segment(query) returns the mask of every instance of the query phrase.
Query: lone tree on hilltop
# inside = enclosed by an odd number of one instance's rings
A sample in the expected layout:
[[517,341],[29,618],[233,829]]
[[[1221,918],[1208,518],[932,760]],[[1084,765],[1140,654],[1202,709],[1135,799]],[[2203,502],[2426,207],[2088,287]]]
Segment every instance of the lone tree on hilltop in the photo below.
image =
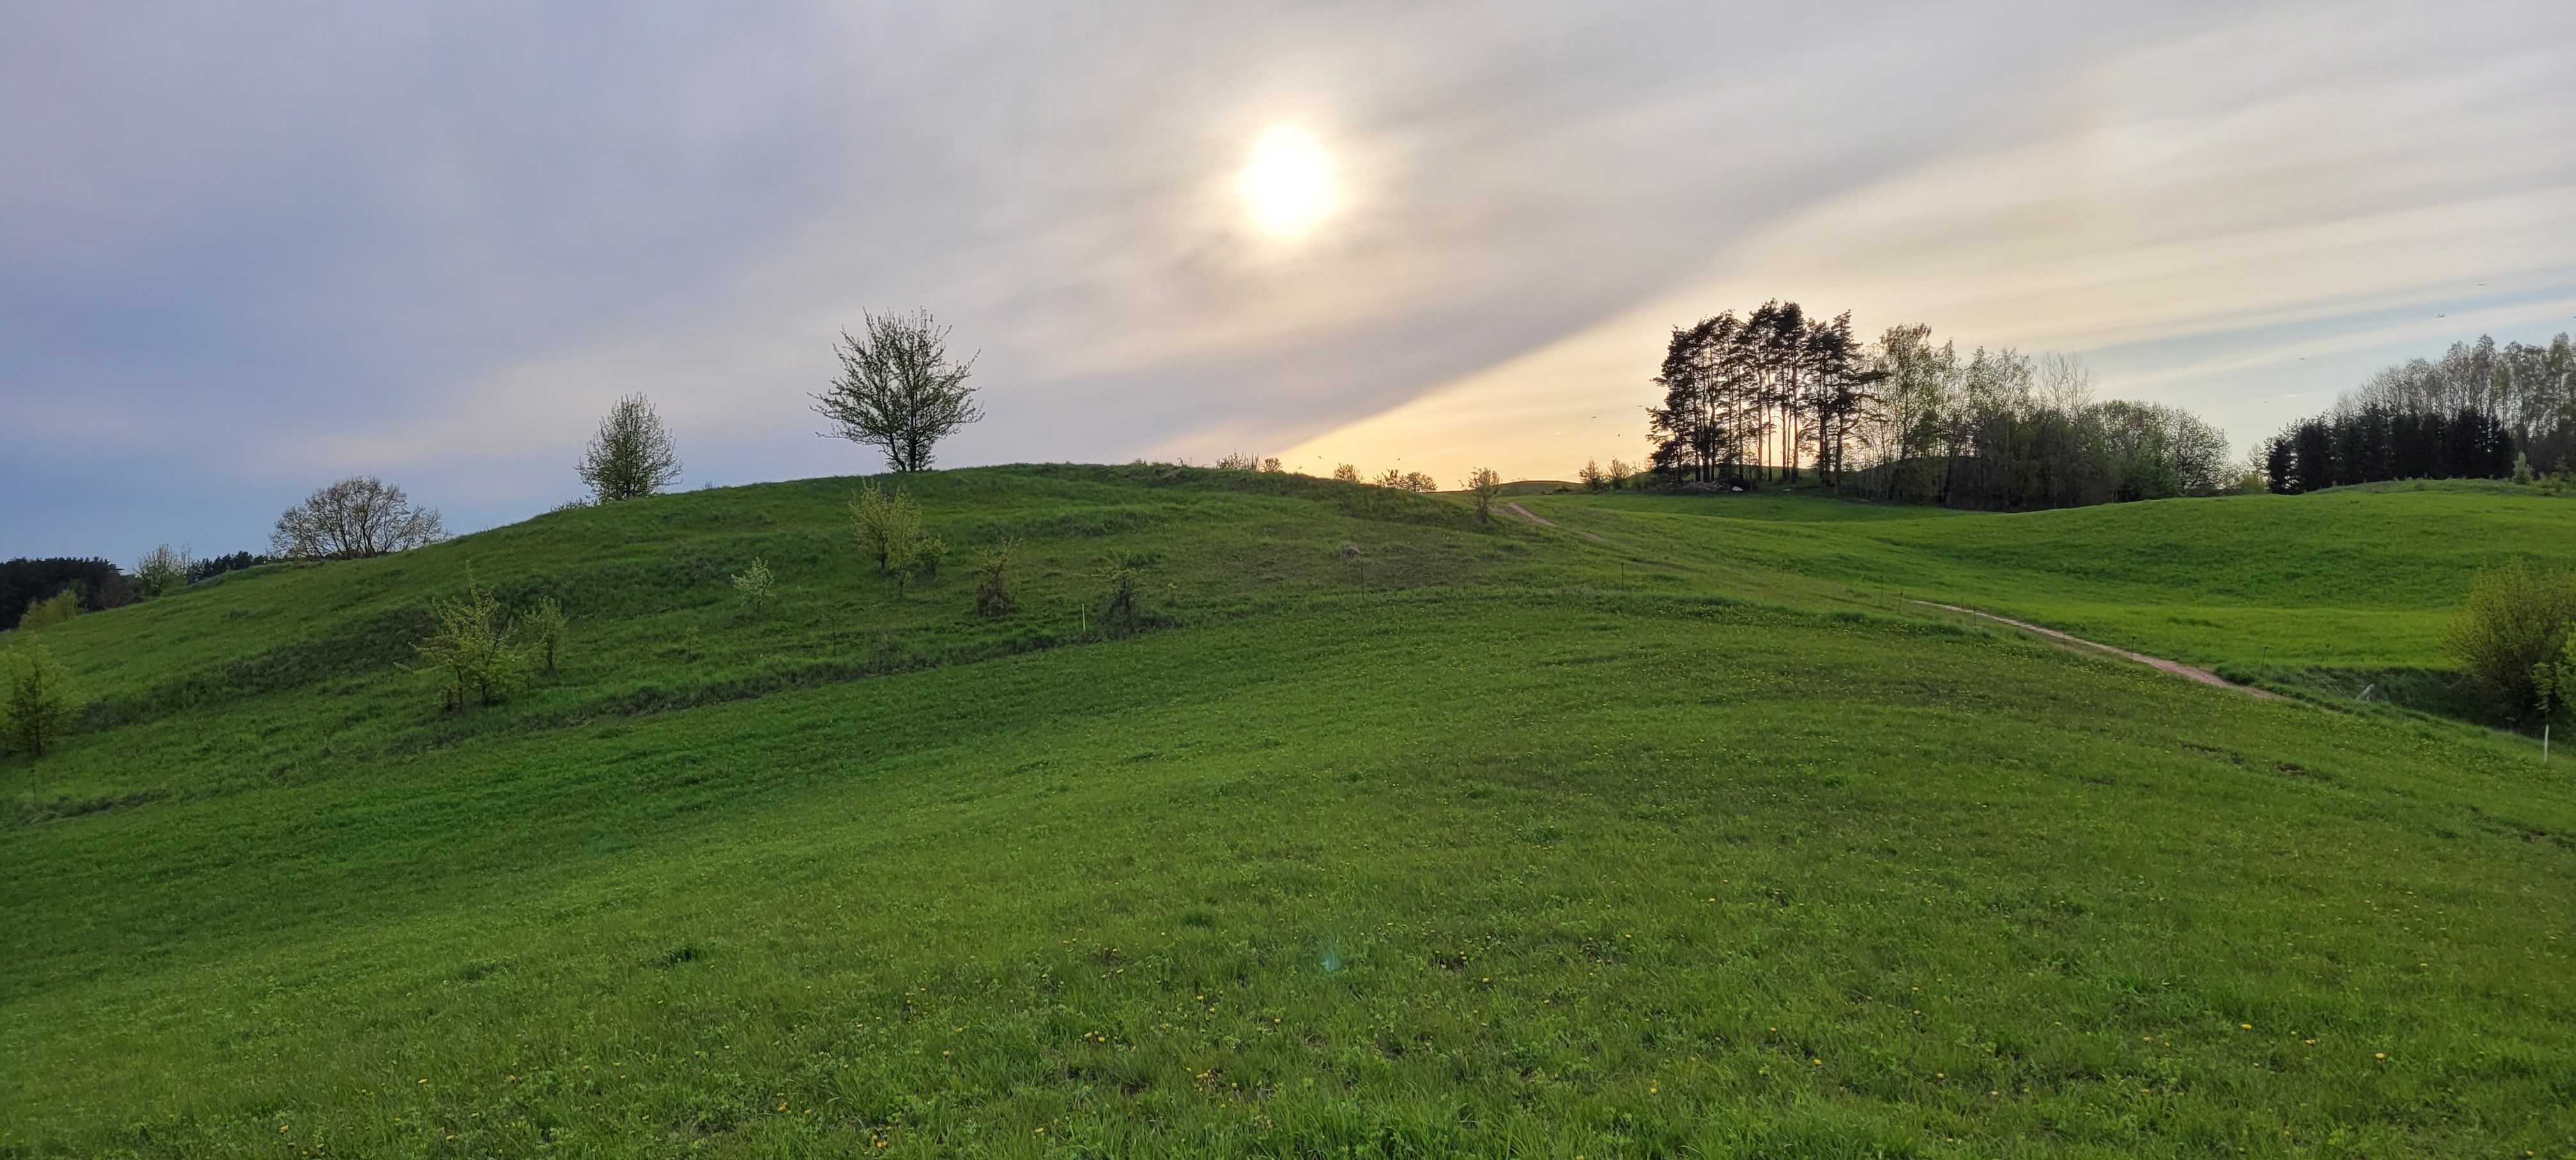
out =
[[929,311],[919,310],[907,315],[864,316],[865,339],[844,332],[837,352],[843,373],[825,392],[814,395],[814,411],[829,420],[835,429],[821,433],[884,449],[890,469],[902,473],[930,467],[934,446],[960,426],[980,420],[982,413],[974,400],[975,388],[966,384],[975,356],[953,361],[944,347],[949,329],[937,326]]
[[300,504],[284,511],[272,532],[272,554],[298,560],[336,560],[369,558],[427,544],[446,538],[438,511],[413,505],[399,488],[390,486],[371,476],[350,477],[316,491]]
[[644,394],[622,397],[602,421],[577,468],[581,480],[592,489],[595,502],[604,503],[651,495],[678,481],[682,468],[669,434]]

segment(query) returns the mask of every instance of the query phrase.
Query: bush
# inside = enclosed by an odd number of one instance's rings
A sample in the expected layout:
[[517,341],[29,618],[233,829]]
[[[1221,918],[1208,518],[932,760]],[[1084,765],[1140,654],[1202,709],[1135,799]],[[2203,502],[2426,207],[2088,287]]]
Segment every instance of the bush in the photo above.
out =
[[2513,720],[2557,707],[2544,698],[2556,696],[2556,685],[2543,672],[2544,663],[2555,663],[2567,649],[2571,625],[2576,625],[2576,571],[2536,569],[2518,560],[2480,575],[2471,588],[2466,608],[2450,627],[2445,640],[2446,651],[2472,679],[2489,691],[2504,714]]
[[1490,523],[1492,506],[1502,487],[1502,479],[1498,472],[1490,468],[1478,468],[1472,472],[1467,485],[1473,502],[1476,515],[1480,523]]
[[1361,477],[1355,465],[1345,463],[1337,466],[1332,473],[1332,478],[1338,481],[1352,483],[1361,483]]
[[865,484],[848,503],[855,537],[864,549],[874,556],[881,574],[890,574],[907,561],[924,533],[919,505],[900,489],[881,488],[874,484]]
[[82,612],[79,589],[77,585],[65,588],[53,596],[31,602],[19,620],[18,627],[23,630],[33,630],[68,621]]
[[734,575],[729,579],[742,601],[742,610],[745,616],[757,617],[774,598],[774,577],[762,558],[756,557],[743,572]]
[[1242,471],[1250,472],[1260,470],[1261,462],[1257,457],[1238,452],[1221,457],[1214,465],[1217,470]]
[[898,593],[913,579],[934,580],[946,553],[945,542],[926,533],[919,504],[900,490],[882,489],[872,484],[864,486],[849,504],[855,536],[863,548],[875,556],[880,573],[892,578]]
[[1134,556],[1113,556],[1100,564],[1093,572],[1093,578],[1101,590],[1101,622],[1104,630],[1125,630],[1135,628],[1142,620],[1141,593],[1144,571],[1148,564],[1146,558]]
[[519,620],[517,628],[529,647],[541,657],[543,670],[548,673],[556,672],[559,649],[568,629],[569,618],[563,611],[558,601],[552,597],[543,597]]
[[186,552],[163,543],[141,558],[130,579],[131,588],[140,599],[152,599],[175,591],[189,583],[195,565]]
[[1018,542],[1010,539],[987,550],[978,558],[979,574],[975,591],[975,607],[979,614],[988,617],[997,617],[1009,614],[1017,607],[1009,585],[1009,573],[1018,550]]
[[31,639],[0,659],[0,725],[0,733],[16,749],[33,759],[41,757],[47,744],[57,739],[80,707],[67,674],[42,642]]
[[2511,480],[2514,484],[2528,486],[2534,482],[2535,476],[2531,465],[2526,455],[2517,452],[2512,467]]
[[1598,465],[1597,460],[1588,460],[1578,473],[1578,480],[1587,491],[1602,491],[1608,484],[1608,475]]
[[2576,709],[2576,632],[2570,632],[2558,653],[2535,666],[2533,676],[2535,688],[2533,703],[2535,710],[2544,721]]
[[438,626],[414,647],[430,669],[446,677],[445,707],[460,711],[470,690],[487,706],[505,697],[525,684],[529,649],[517,642],[501,620],[498,600],[475,581],[469,570],[466,589],[461,596],[434,599],[431,610]]

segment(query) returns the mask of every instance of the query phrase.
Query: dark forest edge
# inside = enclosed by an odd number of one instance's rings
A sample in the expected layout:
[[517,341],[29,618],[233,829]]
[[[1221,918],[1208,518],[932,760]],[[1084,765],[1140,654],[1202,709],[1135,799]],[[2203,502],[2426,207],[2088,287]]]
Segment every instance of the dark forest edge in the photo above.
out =
[[2293,494],[2359,484],[2426,478],[2507,479],[2561,491],[2576,468],[2576,348],[2562,332],[2546,348],[2511,342],[2500,347],[2488,336],[2453,345],[2438,363],[2419,358],[2384,369],[2322,414],[2288,426],[2256,449],[2268,486],[2274,493]]

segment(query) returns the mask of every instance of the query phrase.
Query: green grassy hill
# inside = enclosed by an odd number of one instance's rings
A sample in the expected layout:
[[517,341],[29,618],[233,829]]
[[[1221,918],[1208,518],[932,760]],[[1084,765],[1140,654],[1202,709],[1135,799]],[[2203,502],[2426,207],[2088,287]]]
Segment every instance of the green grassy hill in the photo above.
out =
[[[2168,655],[2279,674],[2439,666],[2428,642],[2471,569],[2502,550],[2576,558],[2572,510],[2512,493],[2457,489],[2169,503],[1986,517],[1767,493],[1749,497],[1535,496],[1518,501],[1561,526],[1476,525],[1462,503],[1305,479],[1139,466],[942,472],[911,483],[953,551],[947,576],[898,596],[862,560],[840,510],[850,479],[727,489],[554,514],[381,561],[261,570],[39,632],[99,705],[57,755],[0,766],[17,814],[0,833],[0,1156],[1007,1155],[1854,1155],[2546,1154],[2576,1135],[2576,793],[2521,740],[2437,717],[2251,698],[1932,613],[1913,598],[1992,608]],[[445,716],[408,643],[469,572],[514,602],[555,594],[576,619],[562,670],[506,704]],[[1006,537],[1024,544],[1020,612],[976,618],[965,554]],[[1105,632],[1093,570],[1113,556],[1147,562],[1147,625]],[[758,555],[779,575],[778,606],[745,619],[725,578]]]
[[1824,580],[1883,595],[1892,609],[1914,598],[1969,606],[2049,625],[2093,640],[2208,666],[2230,677],[2328,701],[2349,702],[2363,690],[2459,715],[2484,715],[2457,686],[2440,648],[2441,634],[2461,603],[2467,576],[2509,558],[2576,567],[2576,502],[2497,482],[2381,484],[2301,496],[2234,496],[2011,514],[1970,514],[1899,505],[1829,502],[1811,494],[1771,492],[1727,497],[1563,496],[1531,501],[1548,518],[1708,572],[1719,586],[1794,594],[1795,586]]

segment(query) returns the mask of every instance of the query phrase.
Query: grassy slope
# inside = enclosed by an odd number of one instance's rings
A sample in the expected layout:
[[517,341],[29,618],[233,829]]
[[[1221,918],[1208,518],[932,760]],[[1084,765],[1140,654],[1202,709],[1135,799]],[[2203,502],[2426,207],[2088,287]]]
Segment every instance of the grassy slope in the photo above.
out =
[[[2095,640],[2207,665],[2233,677],[2345,700],[2368,683],[2405,682],[2424,702],[2454,708],[2439,641],[2461,598],[2465,576],[2511,555],[2576,567],[2576,502],[2502,484],[2454,483],[2342,489],[2311,496],[2245,496],[2004,515],[1965,515],[1770,493],[1750,497],[1560,496],[1527,501],[1547,517],[1611,537],[1614,544],[1706,568],[1730,585],[1768,587],[1824,580],[1890,607],[1911,597],[1967,605],[2048,624]],[[1725,521],[1713,535],[1705,519]]]
[[[952,545],[1016,534],[1030,545],[1026,611],[995,626],[967,616],[964,571],[898,601],[837,541],[839,481],[730,490],[552,516],[385,562],[252,575],[46,633],[125,724],[79,736],[58,760],[0,770],[21,806],[0,891],[0,1149],[40,1155],[441,1155],[890,1152],[1616,1155],[1678,1148],[1831,1155],[2519,1152],[2576,1134],[2576,988],[2567,951],[2576,796],[2505,741],[2459,725],[2267,704],[2020,639],[1875,611],[1868,567],[1917,568],[1927,596],[2040,598],[2003,565],[2113,524],[1975,539],[2046,522],[1765,498],[1739,506],[1548,496],[1531,507],[1613,538],[1606,548],[1543,528],[1471,529],[1452,504],[1289,480],[1130,468],[952,472],[920,482]],[[468,566],[511,592],[563,591],[580,621],[565,673],[509,706],[442,721],[421,681],[391,669],[415,602]],[[1088,642],[1083,569],[1110,552],[1156,553],[1166,631]],[[781,573],[784,608],[742,623],[720,578],[756,550]],[[2233,500],[2081,512],[2221,525],[2272,505]],[[2432,495],[2385,522],[2514,519],[2493,497]]]

